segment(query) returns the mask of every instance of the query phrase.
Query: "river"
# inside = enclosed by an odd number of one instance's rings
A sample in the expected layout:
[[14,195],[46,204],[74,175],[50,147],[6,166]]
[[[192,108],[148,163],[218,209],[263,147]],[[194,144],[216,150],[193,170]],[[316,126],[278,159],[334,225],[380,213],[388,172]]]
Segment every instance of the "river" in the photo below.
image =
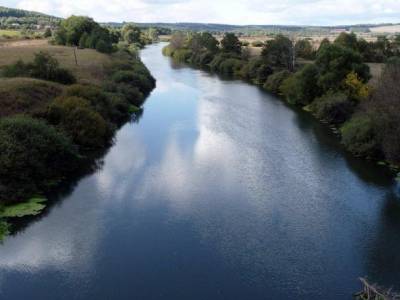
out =
[[97,171],[81,179],[41,216],[30,220],[0,245],[0,299],[174,299],[305,299],[309,300],[352,299],[352,294],[360,289],[359,276],[367,276],[371,281],[400,290],[400,202],[396,197],[396,184],[386,169],[345,154],[332,133],[308,114],[290,107],[256,87],[239,81],[222,79],[203,71],[177,65],[161,54],[162,43],[147,47],[140,55],[157,80],[157,87],[145,103],[143,115],[139,122],[126,124],[117,134],[114,145],[103,158]]

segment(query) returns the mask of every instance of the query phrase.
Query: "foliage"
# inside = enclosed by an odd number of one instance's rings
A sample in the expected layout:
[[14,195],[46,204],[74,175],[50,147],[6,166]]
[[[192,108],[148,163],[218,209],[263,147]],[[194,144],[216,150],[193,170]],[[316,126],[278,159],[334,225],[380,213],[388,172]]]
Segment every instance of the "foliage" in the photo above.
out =
[[6,236],[10,233],[10,226],[7,222],[3,221],[0,218],[0,242],[2,242]]
[[351,99],[361,101],[359,100],[367,99],[370,94],[370,87],[366,84],[362,82],[362,81],[357,74],[353,71],[346,76],[346,77],[344,81],[344,87],[348,94]]
[[372,119],[367,115],[355,115],[352,119],[344,124],[341,128],[342,142],[348,150],[354,154],[359,156],[374,157],[379,157],[379,146],[377,142],[376,133],[374,129],[375,125],[373,123]]
[[40,51],[41,52],[36,53],[33,62],[29,63],[25,63],[20,60],[15,63],[5,67],[3,71],[2,75],[6,77],[30,77],[42,79],[57,82],[64,84],[71,84],[76,82],[76,79],[73,74],[69,71],[63,68],[59,67],[58,61],[48,53]]
[[274,39],[266,41],[261,54],[262,57],[269,66],[276,68],[282,68],[292,70],[294,66],[293,65],[293,45],[291,40],[286,37],[282,35],[277,35]]
[[310,64],[305,66],[299,71],[293,75],[288,78],[282,83],[281,90],[283,94],[289,103],[303,106],[307,105],[313,101],[316,97],[320,95],[321,91],[317,84],[318,79],[319,75],[318,69],[314,64]]
[[318,83],[321,88],[326,91],[330,89],[338,89],[348,74],[353,71],[353,72],[357,73],[362,82],[367,82],[370,78],[369,67],[363,63],[360,54],[351,49],[340,46],[336,44],[330,44],[321,48],[318,52],[315,64],[320,69],[320,76]]
[[46,28],[46,29],[43,36],[46,38],[48,38],[52,36],[52,32],[50,28]]
[[268,91],[276,94],[280,94],[281,92],[281,88],[282,84],[291,74],[290,72],[286,70],[282,70],[282,71],[277,72],[269,76],[263,87],[264,89]]
[[50,123],[61,128],[70,136],[74,143],[84,148],[100,148],[104,146],[111,134],[109,126],[101,115],[90,107],[89,101],[83,98],[73,96],[59,97],[50,105],[47,118]]
[[82,48],[92,48],[104,53],[110,53],[113,49],[112,44],[114,40],[113,36],[108,29],[102,27],[91,18],[80,16],[72,16],[62,21],[58,29],[55,33],[54,40],[55,43],[61,45],[67,45],[78,46]]
[[348,99],[347,95],[341,92],[328,92],[322,96],[315,99],[310,106],[310,110],[315,114],[317,118],[324,120],[332,124],[339,124],[343,123],[350,118],[354,110],[354,103]]
[[241,70],[241,77],[247,80],[251,81],[256,84],[264,84],[267,79],[273,72],[273,71],[269,66],[265,64],[263,60],[259,58],[255,58],[251,59],[245,64]]
[[47,198],[36,197],[30,199],[26,202],[10,205],[5,206],[1,212],[0,210],[0,218],[18,218],[28,216],[34,216],[40,214],[45,207],[47,206],[43,203],[47,201]]
[[4,79],[0,81],[0,117],[4,117],[19,114],[23,114],[33,116],[41,116],[47,109],[48,104],[57,96],[61,94],[62,90],[61,86],[55,83],[35,79],[25,78],[13,78],[11,79]]
[[310,41],[306,39],[303,39],[296,42],[295,49],[296,56],[306,59],[310,59],[310,60],[314,59],[316,54]]
[[242,46],[237,36],[233,33],[226,33],[221,41],[221,43],[222,51],[228,53],[241,54],[242,50]]
[[338,45],[342,47],[351,49],[355,51],[358,51],[358,42],[356,34],[353,32],[352,32],[349,34],[345,32],[343,32],[335,39],[334,44]]
[[0,201],[6,202],[20,201],[35,192],[39,191],[53,181],[60,180],[63,176],[76,167],[78,160],[78,155],[70,139],[44,122],[27,117],[13,117],[11,118],[5,118],[0,121]]

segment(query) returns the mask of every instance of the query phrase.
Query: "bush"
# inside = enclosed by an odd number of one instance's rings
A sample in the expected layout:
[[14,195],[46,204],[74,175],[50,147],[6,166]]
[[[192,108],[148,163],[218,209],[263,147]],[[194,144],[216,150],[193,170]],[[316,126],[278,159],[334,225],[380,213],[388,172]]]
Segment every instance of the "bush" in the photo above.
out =
[[252,47],[263,47],[264,45],[265,44],[261,41],[255,41],[251,43]]
[[8,77],[30,77],[52,81],[57,82],[64,84],[71,84],[76,82],[76,79],[73,74],[69,71],[65,69],[59,67],[58,61],[47,52],[40,52],[35,54],[34,62],[30,63],[25,63],[20,60],[13,64],[5,67],[3,71],[3,76]]
[[5,202],[22,201],[29,197],[34,193],[40,192],[54,181],[61,180],[63,176],[75,168],[78,162],[78,154],[70,139],[44,122],[27,117],[13,117],[0,120],[0,201]]
[[276,94],[280,94],[281,92],[281,87],[283,82],[289,77],[291,73],[287,70],[283,70],[275,73],[269,76],[263,87],[264,89],[268,91]]
[[188,62],[191,57],[192,53],[191,50],[187,49],[177,49],[173,52],[173,56],[172,56],[176,61],[183,62]]
[[100,148],[104,146],[111,135],[111,130],[102,116],[91,108],[87,99],[76,97],[59,97],[50,105],[47,118],[51,123],[60,127],[69,135],[76,144],[84,148]]
[[33,116],[39,116],[46,112],[48,104],[56,97],[62,93],[62,86],[55,83],[41,80],[28,78],[13,78],[11,79],[6,79],[0,80],[0,117],[4,117],[19,114],[23,114]]
[[343,93],[339,92],[328,92],[328,93],[318,98],[316,98],[310,106],[311,111],[315,114],[317,118],[322,119],[330,123],[335,124],[340,124],[344,122],[350,118],[354,110],[354,103],[348,99],[347,95]]
[[70,86],[65,89],[64,94],[67,97],[77,97],[86,99],[90,104],[91,108],[97,112],[106,120],[114,121],[113,110],[111,102],[107,94],[99,88],[95,86],[91,85],[86,85],[76,84],[71,86]]
[[13,64],[5,66],[2,71],[2,76],[11,78],[12,77],[29,77],[30,75],[30,73],[28,65],[23,62],[22,60],[19,60]]
[[141,93],[142,93],[146,95],[153,89],[154,85],[154,83],[152,79],[144,75],[139,72],[131,71],[118,71],[112,76],[112,80],[116,83],[119,83],[130,84],[139,89]]
[[273,73],[273,71],[268,65],[264,64],[263,60],[259,58],[255,58],[250,60],[247,64],[245,64],[241,70],[241,77],[247,80],[251,80],[253,83],[258,84],[264,84],[269,76]]
[[307,105],[313,101],[315,97],[320,96],[320,90],[317,84],[318,76],[318,70],[316,66],[311,64],[305,66],[299,71],[284,81],[281,88],[282,92],[289,103],[303,106]]
[[352,119],[344,124],[341,129],[342,138],[342,142],[349,151],[356,155],[377,158],[381,157],[377,140],[374,129],[374,125],[372,119],[365,115],[355,115]]
[[228,58],[222,62],[221,63],[219,67],[219,72],[226,75],[235,75],[239,73],[243,65],[243,61],[239,60],[241,59],[232,58]]

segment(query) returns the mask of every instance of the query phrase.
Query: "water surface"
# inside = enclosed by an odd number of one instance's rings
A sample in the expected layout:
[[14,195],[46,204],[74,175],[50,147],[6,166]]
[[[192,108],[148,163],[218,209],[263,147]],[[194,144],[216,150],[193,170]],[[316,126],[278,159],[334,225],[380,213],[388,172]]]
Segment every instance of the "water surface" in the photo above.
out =
[[0,299],[246,299],[351,299],[352,293],[360,289],[358,277],[365,276],[386,286],[400,289],[400,206],[395,194],[395,182],[384,169],[350,157],[343,152],[332,134],[307,114],[289,107],[279,100],[255,87],[239,81],[226,81],[205,72],[175,65],[161,55],[161,44],[150,46],[142,52],[142,58],[157,80],[157,87],[146,102],[144,114],[139,123],[129,123],[117,133],[115,144],[106,155],[99,171],[82,179],[41,217],[30,221],[0,246]]

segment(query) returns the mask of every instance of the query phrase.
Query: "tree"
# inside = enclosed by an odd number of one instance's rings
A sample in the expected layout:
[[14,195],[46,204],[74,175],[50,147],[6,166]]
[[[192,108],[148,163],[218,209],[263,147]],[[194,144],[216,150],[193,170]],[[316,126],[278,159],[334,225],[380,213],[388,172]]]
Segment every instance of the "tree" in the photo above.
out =
[[44,37],[47,38],[51,37],[52,36],[52,32],[50,28],[47,28],[44,33]]
[[345,32],[343,32],[335,39],[334,43],[337,45],[355,50],[356,51],[358,51],[358,43],[356,34],[353,32],[352,32],[349,34]]
[[298,41],[297,41],[295,46],[296,56],[306,59],[313,59],[315,56],[315,52],[312,45],[309,40],[305,39],[303,39]]
[[319,71],[317,67],[313,64],[308,64],[299,71],[284,81],[281,88],[282,91],[289,103],[300,105],[304,106],[309,104],[317,97],[321,95],[321,90],[317,84],[319,75]]
[[218,46],[219,44],[218,40],[210,33],[208,32],[203,32],[201,35],[201,42],[202,46],[206,48],[209,51],[213,53],[214,53],[218,52],[219,48]]
[[180,49],[184,47],[185,41],[186,40],[185,36],[182,32],[178,31],[179,32],[174,32],[172,36],[171,35],[170,46],[172,49],[173,50]]
[[21,117],[5,118],[1,119],[0,124],[0,201],[20,201],[32,196],[32,194],[37,193],[49,183],[60,179],[69,171],[73,169],[77,166],[78,158],[78,154],[70,139],[53,127],[44,122],[27,117]]
[[276,35],[275,39],[266,41],[262,51],[261,55],[266,62],[270,65],[277,68],[284,68],[289,70],[293,70],[293,48],[292,41],[286,37],[282,35]]
[[352,49],[343,47],[336,44],[329,44],[319,49],[315,63],[319,70],[320,76],[318,80],[318,85],[325,91],[331,89],[336,90],[342,87],[343,81],[350,72],[354,71],[365,84],[370,78],[369,67],[362,62],[362,58],[360,54]]
[[233,33],[226,33],[221,41],[222,51],[227,53],[231,53],[238,54],[240,55],[242,50],[242,46],[237,36]]
[[131,44],[132,43],[137,43],[141,44],[142,43],[141,38],[141,32],[140,28],[132,24],[126,24],[122,29],[122,36],[125,41]]

